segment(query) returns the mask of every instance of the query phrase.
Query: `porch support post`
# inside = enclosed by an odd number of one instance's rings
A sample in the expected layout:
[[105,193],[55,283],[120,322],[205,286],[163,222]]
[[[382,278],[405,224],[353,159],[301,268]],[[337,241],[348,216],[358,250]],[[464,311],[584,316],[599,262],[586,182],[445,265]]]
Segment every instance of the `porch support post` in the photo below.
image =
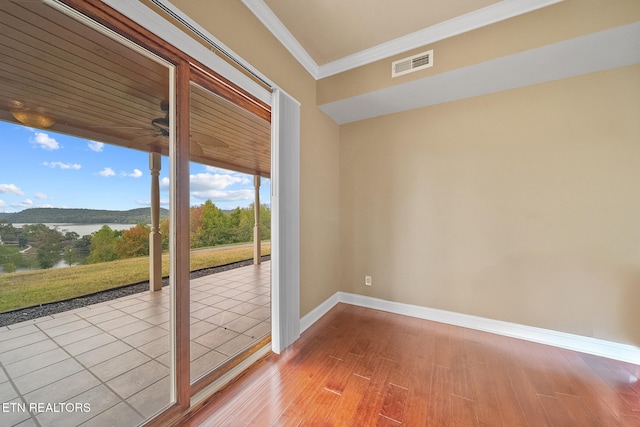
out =
[[254,265],[258,265],[261,264],[261,241],[260,218],[260,199],[259,195],[260,183],[261,179],[260,175],[254,175],[254,185],[255,191],[254,212]]
[[150,264],[149,268],[150,276],[149,280],[150,286],[150,291],[160,291],[162,288],[162,238],[159,227],[160,219],[160,205],[159,182],[159,177],[161,166],[161,158],[159,153],[152,153],[149,153],[149,160],[151,179],[151,231],[149,237],[149,260]]

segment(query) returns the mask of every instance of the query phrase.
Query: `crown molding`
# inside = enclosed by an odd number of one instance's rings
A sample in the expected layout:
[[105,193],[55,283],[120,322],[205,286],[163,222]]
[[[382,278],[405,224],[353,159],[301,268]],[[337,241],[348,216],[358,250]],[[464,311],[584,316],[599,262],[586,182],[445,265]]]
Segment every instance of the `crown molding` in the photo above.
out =
[[319,79],[327,77],[383,59],[414,49],[486,26],[551,5],[564,1],[565,0],[503,0],[503,1],[429,27],[407,35],[342,58],[320,66],[319,72],[316,78]]
[[245,5],[316,80],[327,77],[383,59],[457,35],[561,2],[565,0],[504,0],[489,6],[390,41],[342,58],[320,66],[317,64],[277,17],[262,0],[241,0]]
[[316,63],[306,51],[265,3],[261,0],[242,0],[242,2],[262,23],[310,74],[317,80],[319,73],[319,67]]

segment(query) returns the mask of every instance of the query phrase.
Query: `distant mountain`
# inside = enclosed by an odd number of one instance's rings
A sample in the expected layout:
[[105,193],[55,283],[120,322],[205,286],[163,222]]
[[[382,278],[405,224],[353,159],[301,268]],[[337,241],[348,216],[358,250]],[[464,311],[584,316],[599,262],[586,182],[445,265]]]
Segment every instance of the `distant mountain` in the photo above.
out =
[[[6,220],[12,223],[27,223],[31,224],[46,223],[105,224],[103,223],[134,224],[143,223],[148,224],[151,222],[150,213],[150,208],[139,208],[125,211],[107,210],[81,209],[51,208],[32,208],[14,213],[4,213],[0,214],[0,220]],[[160,215],[161,219],[168,218],[170,212],[166,209],[160,208]]]

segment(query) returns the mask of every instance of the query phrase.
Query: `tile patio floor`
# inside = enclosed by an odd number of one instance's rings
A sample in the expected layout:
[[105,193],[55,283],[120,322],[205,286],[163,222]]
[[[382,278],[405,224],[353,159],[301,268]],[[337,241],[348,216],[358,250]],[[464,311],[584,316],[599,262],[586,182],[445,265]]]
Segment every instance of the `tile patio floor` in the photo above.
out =
[[[0,426],[136,426],[169,403],[168,307],[169,295],[166,286],[160,293],[145,292],[21,323],[0,328]],[[193,380],[270,332],[270,261],[257,266],[243,267],[191,280],[191,376]],[[52,407],[38,414],[29,412],[30,404],[64,403],[90,403],[90,411],[65,412],[71,407]]]

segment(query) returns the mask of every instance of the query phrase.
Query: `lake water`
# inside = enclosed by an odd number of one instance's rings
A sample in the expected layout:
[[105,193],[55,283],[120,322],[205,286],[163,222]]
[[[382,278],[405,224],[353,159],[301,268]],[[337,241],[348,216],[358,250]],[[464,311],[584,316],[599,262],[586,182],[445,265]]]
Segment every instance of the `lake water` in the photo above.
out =
[[[134,227],[138,224],[85,224],[63,223],[47,223],[43,224],[51,228],[56,228],[60,231],[65,232],[76,232],[79,236],[89,235],[92,233],[97,231],[105,225],[109,226],[112,230],[127,230],[132,227]],[[13,224],[14,227],[19,228],[28,224]]]

